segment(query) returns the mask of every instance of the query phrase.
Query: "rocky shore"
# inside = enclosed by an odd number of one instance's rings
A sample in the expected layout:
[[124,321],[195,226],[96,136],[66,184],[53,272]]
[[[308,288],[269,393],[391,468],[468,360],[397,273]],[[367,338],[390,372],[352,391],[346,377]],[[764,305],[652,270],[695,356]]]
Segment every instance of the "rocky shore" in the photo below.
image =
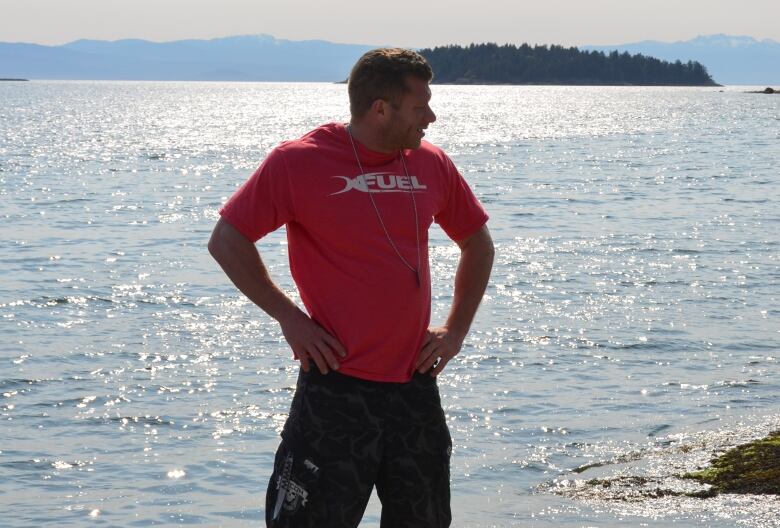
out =
[[760,421],[736,424],[715,430],[680,433],[617,452],[612,457],[590,461],[580,466],[561,473],[558,478],[539,486],[538,490],[570,498],[576,502],[624,516],[659,519],[669,515],[675,517],[706,518],[716,523],[755,528],[780,528],[780,518],[776,513],[780,508],[780,416],[772,416]]

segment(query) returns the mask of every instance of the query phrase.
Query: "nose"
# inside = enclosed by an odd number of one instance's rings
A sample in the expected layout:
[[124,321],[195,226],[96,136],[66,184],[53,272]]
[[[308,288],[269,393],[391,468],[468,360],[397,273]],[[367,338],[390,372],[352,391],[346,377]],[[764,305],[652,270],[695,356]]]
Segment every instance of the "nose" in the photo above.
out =
[[427,107],[427,120],[430,124],[436,121],[436,116],[435,114],[430,107]]

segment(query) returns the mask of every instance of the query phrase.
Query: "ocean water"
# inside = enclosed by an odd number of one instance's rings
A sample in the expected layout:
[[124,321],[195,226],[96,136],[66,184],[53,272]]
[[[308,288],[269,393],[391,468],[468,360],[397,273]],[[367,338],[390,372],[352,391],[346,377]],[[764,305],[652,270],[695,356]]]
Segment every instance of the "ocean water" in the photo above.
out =
[[[779,526],[776,497],[728,496],[705,500],[680,497],[604,497],[583,487],[590,471],[572,473],[581,467],[656,475],[705,463],[713,452],[780,428],[780,97],[744,93],[748,88],[516,87],[434,86],[432,106],[439,117],[426,138],[446,149],[487,208],[497,253],[493,277],[469,339],[438,380],[454,443],[452,474],[454,527],[643,526]],[[261,526],[265,489],[298,372],[277,325],[238,293],[208,255],[205,246],[221,205],[275,145],[325,122],[348,119],[344,84],[42,82],[0,83],[0,497],[4,526]],[[458,252],[437,227],[432,233],[433,321],[443,321],[449,307]],[[298,297],[288,271],[283,229],[257,243],[272,275],[294,299]],[[374,496],[362,525],[378,527],[380,506]]]

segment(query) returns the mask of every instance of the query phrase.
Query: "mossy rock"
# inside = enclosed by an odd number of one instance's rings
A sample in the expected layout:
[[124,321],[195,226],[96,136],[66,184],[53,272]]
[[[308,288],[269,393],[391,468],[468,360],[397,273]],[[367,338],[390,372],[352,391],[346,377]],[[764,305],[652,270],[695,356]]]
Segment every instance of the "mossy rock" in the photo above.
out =
[[775,431],[765,438],[735,447],[713,460],[710,467],[700,471],[684,475],[684,477],[696,480],[703,483],[710,484],[716,493],[772,494],[780,496],[780,431]]

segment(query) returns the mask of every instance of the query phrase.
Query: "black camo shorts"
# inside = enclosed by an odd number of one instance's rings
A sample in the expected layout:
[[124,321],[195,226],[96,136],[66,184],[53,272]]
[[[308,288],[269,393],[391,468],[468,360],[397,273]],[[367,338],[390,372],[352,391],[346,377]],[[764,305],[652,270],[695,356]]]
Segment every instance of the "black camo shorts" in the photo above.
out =
[[374,487],[382,504],[381,528],[428,528],[449,527],[451,520],[449,470],[451,440],[441,405],[436,379],[427,374],[416,374],[409,383],[376,382],[358,379],[333,372],[323,376],[313,365],[309,373],[300,372],[289,416],[284,427],[266,497],[266,524],[272,528],[345,528],[358,526]]

